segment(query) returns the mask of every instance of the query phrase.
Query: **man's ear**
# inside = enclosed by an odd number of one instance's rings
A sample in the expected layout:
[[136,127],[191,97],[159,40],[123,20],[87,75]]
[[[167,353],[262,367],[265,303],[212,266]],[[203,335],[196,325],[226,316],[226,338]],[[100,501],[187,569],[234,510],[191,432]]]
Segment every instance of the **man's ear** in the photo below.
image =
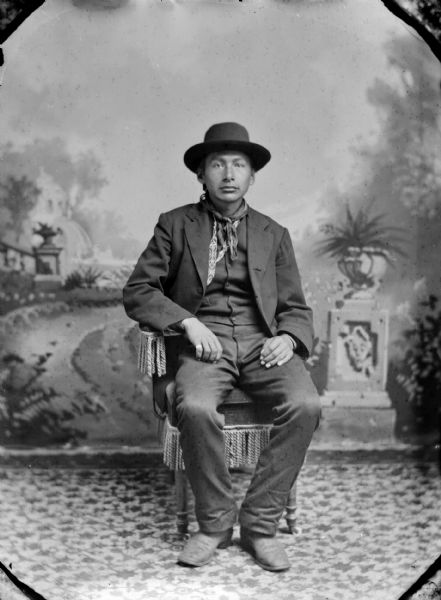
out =
[[250,179],[250,185],[253,185],[255,181],[255,173],[253,169]]

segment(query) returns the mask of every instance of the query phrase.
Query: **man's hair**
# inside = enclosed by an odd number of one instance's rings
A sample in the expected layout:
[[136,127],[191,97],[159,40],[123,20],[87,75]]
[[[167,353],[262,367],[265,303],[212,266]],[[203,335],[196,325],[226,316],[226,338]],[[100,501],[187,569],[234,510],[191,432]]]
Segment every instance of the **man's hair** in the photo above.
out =
[[202,160],[200,162],[197,168],[196,172],[198,179],[204,173],[205,167],[206,156],[204,156]]

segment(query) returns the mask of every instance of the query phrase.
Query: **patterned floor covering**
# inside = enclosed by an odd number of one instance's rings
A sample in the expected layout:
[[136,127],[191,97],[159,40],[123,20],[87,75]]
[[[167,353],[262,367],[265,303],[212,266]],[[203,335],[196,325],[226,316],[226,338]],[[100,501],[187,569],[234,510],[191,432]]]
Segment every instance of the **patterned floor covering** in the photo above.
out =
[[[176,564],[176,555],[183,543],[174,533],[174,497],[170,474],[157,461],[147,468],[62,468],[53,466],[21,468],[12,465],[0,467],[0,561],[11,567],[13,572],[49,600],[246,600],[255,598],[285,600],[386,600],[398,598],[441,552],[441,478],[435,461],[361,459],[350,453],[334,457],[310,454],[299,481],[299,520],[302,532],[292,537],[281,528],[280,537],[292,561],[292,570],[281,574],[268,573],[260,569],[238,545],[236,532],[234,546],[217,552],[213,563],[198,569],[183,568]],[[238,501],[243,496],[250,475],[236,472],[232,475]],[[193,520],[191,530],[197,529]]]

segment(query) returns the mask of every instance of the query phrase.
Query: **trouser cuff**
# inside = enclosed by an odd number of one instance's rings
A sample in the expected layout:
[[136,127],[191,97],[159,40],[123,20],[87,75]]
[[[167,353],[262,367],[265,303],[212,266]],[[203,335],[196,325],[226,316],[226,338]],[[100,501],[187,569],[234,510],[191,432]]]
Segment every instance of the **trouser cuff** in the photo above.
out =
[[199,527],[202,532],[207,533],[219,533],[227,530],[231,528],[236,524],[237,520],[237,514],[235,511],[231,511],[219,518],[206,521],[202,520],[198,520]]
[[239,516],[239,522],[240,526],[254,533],[255,533],[267,536],[272,536],[276,535],[278,528],[278,523],[272,522],[267,522],[259,520],[252,516],[242,512]]

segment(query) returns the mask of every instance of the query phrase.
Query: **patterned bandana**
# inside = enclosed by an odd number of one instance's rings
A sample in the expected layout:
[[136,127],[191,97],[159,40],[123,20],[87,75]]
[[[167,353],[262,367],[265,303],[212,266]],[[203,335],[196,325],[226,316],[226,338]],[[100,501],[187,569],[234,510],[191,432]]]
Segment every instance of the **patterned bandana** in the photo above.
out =
[[227,251],[229,251],[231,260],[234,261],[237,257],[237,248],[238,242],[237,233],[237,229],[242,218],[247,214],[248,206],[244,199],[239,209],[230,217],[225,216],[215,209],[207,194],[203,194],[200,199],[201,204],[208,212],[212,214],[214,220],[213,225],[213,232],[209,247],[209,263],[207,285],[211,283],[215,273],[216,264],[223,258]]

